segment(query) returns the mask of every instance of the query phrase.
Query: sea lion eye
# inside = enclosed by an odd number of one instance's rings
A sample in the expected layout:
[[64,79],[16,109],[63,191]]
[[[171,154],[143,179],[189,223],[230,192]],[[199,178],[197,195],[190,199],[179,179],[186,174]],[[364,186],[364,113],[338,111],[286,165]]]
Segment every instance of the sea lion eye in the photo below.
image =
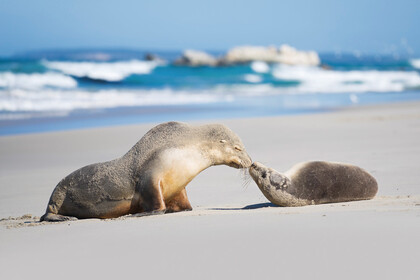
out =
[[220,140],[220,143],[226,143],[228,141],[224,140]]
[[266,171],[262,171],[264,172],[262,173],[261,177],[265,179],[267,174]]
[[242,149],[238,146],[236,145],[235,144],[234,149],[238,151],[242,151]]

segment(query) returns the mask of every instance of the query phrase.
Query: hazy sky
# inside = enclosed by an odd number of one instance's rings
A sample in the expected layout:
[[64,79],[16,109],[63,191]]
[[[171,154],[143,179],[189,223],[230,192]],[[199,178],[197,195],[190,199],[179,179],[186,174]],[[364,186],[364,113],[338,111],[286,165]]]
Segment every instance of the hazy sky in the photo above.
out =
[[208,50],[224,50],[232,46],[248,44],[263,45],[287,43],[301,49],[311,49],[319,51],[353,51],[390,53],[395,50],[401,53],[413,51],[420,54],[420,0],[381,1],[377,0],[331,0],[255,1],[243,0],[239,1],[219,0],[204,1],[194,0],[117,0],[113,1],[73,0],[0,0],[0,55],[9,55],[17,52],[50,48],[118,48],[178,50],[189,48]]

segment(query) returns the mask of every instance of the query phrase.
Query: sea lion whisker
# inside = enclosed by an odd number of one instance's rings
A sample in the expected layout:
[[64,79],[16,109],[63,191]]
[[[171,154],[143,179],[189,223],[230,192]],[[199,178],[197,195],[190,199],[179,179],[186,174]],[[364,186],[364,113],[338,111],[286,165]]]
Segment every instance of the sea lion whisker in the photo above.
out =
[[250,183],[252,178],[251,177],[249,173],[249,172],[248,168],[243,168],[240,170],[240,174],[242,181],[242,186],[244,189],[248,189],[247,188]]
[[245,190],[247,189],[249,185],[252,180],[251,181],[251,177],[249,177],[245,179],[244,180],[242,183],[242,188],[246,189]]

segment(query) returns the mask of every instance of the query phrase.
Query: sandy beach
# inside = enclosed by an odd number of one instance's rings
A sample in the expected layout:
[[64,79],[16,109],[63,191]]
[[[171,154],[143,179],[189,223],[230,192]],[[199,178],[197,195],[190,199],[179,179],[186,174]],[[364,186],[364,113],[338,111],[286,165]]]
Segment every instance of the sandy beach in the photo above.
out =
[[0,137],[0,220],[0,279],[71,279],[93,277],[97,279],[125,278],[220,279],[353,279],[417,279],[420,274],[420,167],[420,102],[359,107],[328,112],[322,114],[211,121],[225,124],[241,137],[252,159],[283,172],[299,161],[320,160],[352,163],[365,169],[377,178],[379,191],[375,200],[290,208],[272,207],[251,179],[244,179],[242,172],[226,166],[211,167],[200,174],[186,187],[194,210],[189,212],[144,217],[107,220],[92,219],[53,224],[37,223],[35,219],[44,213],[49,197],[56,184],[69,173],[87,164],[114,159],[124,154],[155,124],[134,125],[59,132]]

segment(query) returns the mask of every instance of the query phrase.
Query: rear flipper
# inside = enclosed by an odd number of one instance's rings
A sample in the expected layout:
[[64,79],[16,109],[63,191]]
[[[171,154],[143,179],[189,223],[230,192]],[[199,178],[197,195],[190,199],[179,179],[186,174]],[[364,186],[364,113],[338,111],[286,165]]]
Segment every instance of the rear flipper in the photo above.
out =
[[78,220],[76,217],[66,216],[50,213],[46,213],[40,218],[40,222],[44,221],[51,222],[56,222],[69,221],[73,221]]

